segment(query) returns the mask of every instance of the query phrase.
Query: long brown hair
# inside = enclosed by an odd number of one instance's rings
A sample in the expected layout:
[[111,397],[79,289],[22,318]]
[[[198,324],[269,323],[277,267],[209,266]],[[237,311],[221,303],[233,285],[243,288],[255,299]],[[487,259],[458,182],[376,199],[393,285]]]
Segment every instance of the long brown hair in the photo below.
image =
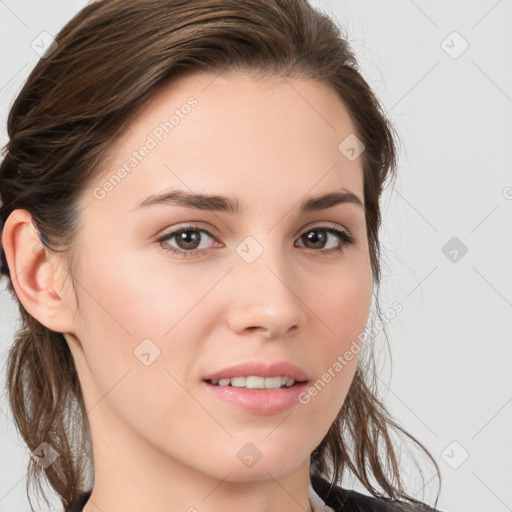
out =
[[[347,108],[366,151],[362,152],[366,225],[374,287],[378,294],[380,280],[379,227],[381,223],[379,200],[386,183],[396,172],[396,133],[360,71],[355,57],[338,24],[303,0],[102,0],[92,2],[75,15],[56,36],[56,46],[51,47],[32,71],[9,112],[7,128],[9,138],[0,167],[1,201],[0,230],[13,209],[24,208],[30,213],[43,245],[51,251],[66,252],[72,271],[76,237],[80,226],[76,203],[82,192],[100,171],[109,148],[144,105],[160,89],[186,73],[219,73],[245,71],[311,79],[331,85]],[[41,481],[44,475],[65,505],[89,488],[93,467],[87,416],[74,362],[63,334],[48,329],[29,314],[18,300],[22,324],[8,353],[7,376],[9,401],[17,428],[31,452],[47,441],[60,456],[45,469],[31,459],[28,464],[27,496],[31,480],[38,483],[43,496]],[[418,501],[404,490],[396,445],[391,436],[392,429],[408,437],[429,457],[441,479],[436,461],[425,447],[394,420],[378,397],[377,375],[371,343],[365,346],[367,359],[361,358],[344,404],[324,439],[311,455],[311,468],[337,485],[347,470],[352,472],[371,494],[398,500]],[[1,251],[2,273],[10,278],[5,253]],[[11,280],[8,288],[17,300]],[[375,313],[382,318],[378,300]]]

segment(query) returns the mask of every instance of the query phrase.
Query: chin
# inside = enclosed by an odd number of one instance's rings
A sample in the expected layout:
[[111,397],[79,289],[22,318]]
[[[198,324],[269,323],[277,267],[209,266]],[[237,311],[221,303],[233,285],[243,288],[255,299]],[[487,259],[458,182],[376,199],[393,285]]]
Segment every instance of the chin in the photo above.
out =
[[272,477],[278,479],[282,478],[296,471],[303,463],[309,465],[309,454],[299,455],[297,450],[284,453],[278,449],[273,452],[256,451],[256,447],[250,447],[248,442],[248,445],[243,447],[236,455],[236,462],[227,466],[226,471],[223,476],[230,472],[226,480],[234,482],[246,482],[267,480]]

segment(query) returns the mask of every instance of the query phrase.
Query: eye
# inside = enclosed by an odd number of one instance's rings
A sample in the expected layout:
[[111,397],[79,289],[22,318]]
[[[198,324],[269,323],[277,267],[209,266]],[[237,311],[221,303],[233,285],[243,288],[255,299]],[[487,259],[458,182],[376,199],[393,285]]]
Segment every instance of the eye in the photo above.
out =
[[[307,244],[313,245],[313,249],[323,249],[325,250],[315,252],[329,252],[332,250],[336,250],[343,253],[343,248],[347,245],[355,243],[355,240],[351,234],[347,231],[338,229],[331,226],[319,226],[308,229],[299,239],[300,240]],[[325,246],[331,236],[338,240],[338,244],[325,249]]]
[[[157,239],[165,251],[185,257],[192,256],[199,252],[207,250],[207,247],[201,247],[204,235],[210,239],[215,240],[209,231],[205,230],[193,225],[183,226],[164,235]],[[336,251],[343,252],[343,248],[347,245],[356,243],[354,237],[347,231],[338,229],[332,226],[317,226],[309,229],[302,234],[299,240],[306,244],[315,252],[327,252]],[[325,248],[330,237],[339,242],[333,246]],[[178,247],[170,245],[169,241],[175,238]]]
[[[198,250],[205,250],[205,248],[201,246],[202,233],[213,240],[213,236],[206,230],[197,227],[192,225],[189,226],[183,226],[160,237],[157,241],[161,243],[163,249],[168,252],[181,255],[185,257],[195,254]],[[175,238],[179,247],[178,248],[162,243]]]

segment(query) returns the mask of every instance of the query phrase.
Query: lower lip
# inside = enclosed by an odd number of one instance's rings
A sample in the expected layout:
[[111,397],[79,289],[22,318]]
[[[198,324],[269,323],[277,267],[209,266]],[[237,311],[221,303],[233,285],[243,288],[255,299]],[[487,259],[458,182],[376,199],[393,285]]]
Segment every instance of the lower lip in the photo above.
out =
[[226,402],[241,408],[246,411],[262,415],[270,415],[279,413],[298,403],[298,399],[300,394],[307,389],[307,382],[299,383],[287,388],[271,389],[260,389],[240,388],[229,386],[217,386],[204,381],[202,383],[208,392],[220,399]]

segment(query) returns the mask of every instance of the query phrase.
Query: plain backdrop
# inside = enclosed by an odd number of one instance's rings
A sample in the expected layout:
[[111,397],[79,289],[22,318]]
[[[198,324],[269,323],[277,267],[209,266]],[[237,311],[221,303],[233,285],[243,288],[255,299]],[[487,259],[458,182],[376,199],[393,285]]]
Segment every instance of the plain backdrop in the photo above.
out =
[[[452,1],[441,0],[316,0],[311,3],[337,19],[359,60],[361,70],[401,137],[397,186],[386,191],[383,203],[383,263],[382,304],[384,310],[397,300],[404,308],[388,325],[392,361],[383,342],[380,384],[385,403],[399,422],[432,452],[442,471],[443,482],[439,509],[452,512],[512,511],[512,171],[512,2],[508,0]],[[87,2],[76,0],[0,0],[0,144],[7,143],[5,124],[10,105],[39,57],[33,48],[43,32],[54,35]],[[0,400],[0,512],[29,511],[25,490],[25,470],[29,453],[15,430],[4,395]],[[0,364],[4,362],[18,322],[18,312],[2,281],[0,288]],[[409,493],[432,503],[437,481],[429,464],[414,451],[423,468],[425,485],[407,469],[404,476]],[[346,485],[367,492],[353,480],[347,480]],[[5,376],[2,370],[0,385],[5,386]],[[53,510],[61,510],[56,499]]]

